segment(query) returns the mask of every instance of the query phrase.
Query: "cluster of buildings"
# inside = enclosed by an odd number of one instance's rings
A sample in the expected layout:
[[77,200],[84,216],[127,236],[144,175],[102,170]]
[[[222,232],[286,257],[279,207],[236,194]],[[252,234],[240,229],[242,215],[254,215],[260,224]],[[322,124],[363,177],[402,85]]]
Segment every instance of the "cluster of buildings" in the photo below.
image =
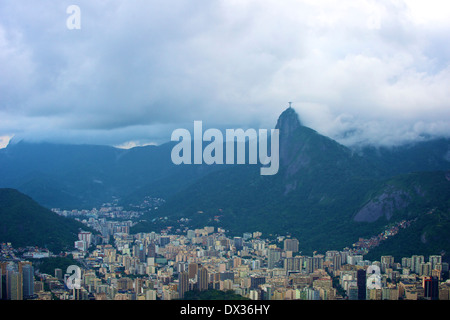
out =
[[50,209],[55,213],[62,216],[78,219],[88,218],[97,219],[103,218],[106,219],[133,219],[141,217],[145,211],[157,210],[165,201],[164,199],[155,197],[146,196],[139,204],[129,205],[131,209],[126,211],[123,206],[119,206],[116,199],[111,203],[104,203],[98,210],[97,208],[77,210],[78,209],[67,210],[56,208]]
[[79,287],[72,288],[68,282],[74,279],[73,274],[61,268],[56,268],[54,274],[43,274],[23,257],[2,261],[2,290],[0,294],[3,299],[51,299],[132,300],[164,300],[183,299],[188,291],[196,290],[201,291],[212,289],[232,292],[253,300],[335,300],[339,299],[362,300],[418,300],[422,299],[437,300],[449,300],[450,284],[448,263],[442,261],[442,256],[434,255],[427,257],[416,255],[395,262],[393,256],[384,256],[378,261],[369,261],[352,249],[330,250],[322,254],[302,255],[299,249],[299,240],[288,237],[279,237],[273,241],[263,239],[261,232],[245,233],[241,236],[230,237],[220,228],[208,227],[188,231],[181,234],[159,233],[152,232],[148,233],[130,234],[127,222],[107,223],[98,223],[108,235],[112,233],[111,238],[105,241],[87,232],[80,232],[75,251],[70,252],[80,267]]
[[377,235],[371,237],[367,239],[365,238],[360,238],[357,242],[353,244],[354,249],[359,253],[364,254],[368,253],[372,248],[379,246],[381,242],[386,240],[391,237],[396,235],[400,229],[404,229],[410,226],[413,220],[403,220],[393,225],[389,226],[382,232]]

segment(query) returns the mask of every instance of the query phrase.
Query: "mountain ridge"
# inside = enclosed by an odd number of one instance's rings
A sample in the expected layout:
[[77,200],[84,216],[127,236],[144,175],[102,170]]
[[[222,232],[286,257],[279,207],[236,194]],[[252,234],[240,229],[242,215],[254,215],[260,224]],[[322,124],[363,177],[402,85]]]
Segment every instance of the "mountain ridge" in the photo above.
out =
[[[382,229],[386,224],[409,215],[419,217],[436,202],[440,202],[444,215],[449,208],[442,197],[427,198],[403,185],[407,182],[421,181],[423,192],[439,193],[430,182],[450,169],[450,140],[445,138],[396,147],[370,147],[352,149],[303,125],[294,109],[288,108],[278,117],[275,128],[280,130],[280,166],[278,174],[271,176],[260,176],[258,165],[174,165],[169,158],[173,142],[162,145],[121,150],[91,146],[77,147],[46,144],[47,155],[39,154],[39,146],[19,145],[19,150],[13,146],[0,150],[0,186],[17,187],[39,201],[53,207],[60,204],[64,207],[96,205],[113,197],[121,198],[124,203],[138,201],[146,196],[161,196],[167,199],[166,204],[158,210],[158,214],[174,218],[186,217],[192,220],[192,226],[210,224],[223,226],[236,234],[257,229],[267,234],[288,233],[297,237],[305,250],[332,248],[339,249],[362,236],[368,236]],[[145,217],[149,221],[156,217],[154,212]],[[140,230],[152,227],[142,222]],[[427,172],[436,175],[427,181]],[[446,186],[441,196],[447,196]]]
[[[220,225],[232,230],[237,234],[248,231],[249,227],[269,234],[286,232],[298,238],[306,251],[330,248],[338,249],[357,241],[359,237],[366,236],[383,229],[385,225],[402,216],[399,212],[409,210],[411,215],[417,216],[421,214],[416,207],[424,199],[418,194],[412,194],[409,200],[394,205],[390,197],[381,197],[378,201],[378,207],[370,203],[377,199],[371,198],[383,191],[389,181],[402,180],[400,165],[393,169],[380,166],[380,159],[372,159],[319,134],[314,130],[303,126],[300,121],[295,121],[296,113],[289,109],[277,120],[277,126],[280,130],[280,169],[277,175],[269,177],[260,177],[255,170],[244,167],[232,168],[219,172],[211,173],[168,200],[160,213],[178,218],[183,217],[193,219],[196,226],[213,222],[215,217],[219,216]],[[416,179],[428,173],[407,173],[402,174]],[[448,162],[441,162],[440,169],[450,169]],[[398,193],[394,200],[403,195],[402,189],[393,190]],[[380,207],[391,205],[391,210],[380,211]],[[422,169],[426,170],[427,161],[422,161]],[[424,188],[432,189],[432,185],[428,184]],[[370,220],[367,216],[375,212]],[[401,156],[395,161],[402,162]],[[390,164],[396,159],[392,156]],[[450,195],[446,190],[443,195]],[[282,126],[287,123],[288,129]],[[447,140],[446,148],[450,145]]]

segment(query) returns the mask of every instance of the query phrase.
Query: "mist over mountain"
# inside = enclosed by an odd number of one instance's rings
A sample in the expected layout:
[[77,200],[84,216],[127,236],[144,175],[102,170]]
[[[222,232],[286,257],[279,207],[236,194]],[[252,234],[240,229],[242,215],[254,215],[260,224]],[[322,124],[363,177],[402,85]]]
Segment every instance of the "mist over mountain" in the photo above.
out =
[[[15,188],[27,194],[46,207],[75,208],[91,208],[116,199],[123,205],[138,203],[147,196],[162,197],[167,201],[158,211],[147,216],[134,230],[147,231],[154,227],[147,222],[162,215],[172,219],[189,218],[193,226],[215,225],[224,227],[234,234],[258,230],[267,235],[290,234],[299,239],[303,250],[339,249],[349,245],[362,236],[369,236],[380,231],[388,224],[403,219],[423,221],[424,214],[433,209],[440,214],[440,221],[447,221],[450,195],[449,180],[446,171],[450,170],[450,139],[438,139],[394,147],[377,147],[349,148],[304,125],[293,108],[287,108],[278,118],[275,128],[279,130],[279,145],[280,168],[275,176],[262,176],[258,165],[173,165],[170,156],[174,141],[158,146],[150,146],[122,149],[105,146],[17,142],[0,151],[0,187]],[[450,250],[450,246],[443,244],[439,250]],[[428,244],[439,238],[429,236]],[[428,245],[437,251],[439,246]]]
[[[303,125],[294,110],[289,108],[280,115],[276,127],[280,132],[280,168],[278,174],[273,176],[259,176],[257,168],[238,166],[209,174],[182,191],[170,197],[159,214],[192,219],[198,226],[209,224],[225,227],[237,235],[247,231],[258,230],[266,234],[290,234],[298,238],[305,251],[333,249],[339,249],[352,244],[362,236],[368,237],[381,231],[390,223],[404,219],[413,219],[436,207],[447,217],[450,206],[446,198],[450,196],[449,183],[445,171],[450,169],[448,155],[450,141],[442,139],[394,148],[383,148],[367,147],[362,150],[353,150]],[[446,244],[439,250],[449,249]],[[439,181],[439,188],[434,182]]]

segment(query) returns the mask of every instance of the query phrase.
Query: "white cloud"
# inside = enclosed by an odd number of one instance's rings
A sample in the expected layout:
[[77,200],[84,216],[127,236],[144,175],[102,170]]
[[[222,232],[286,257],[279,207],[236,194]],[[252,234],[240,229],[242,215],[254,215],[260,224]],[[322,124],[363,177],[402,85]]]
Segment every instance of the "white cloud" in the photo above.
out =
[[0,136],[0,149],[3,148],[5,148],[8,144],[10,140],[11,140],[13,136]]
[[43,139],[57,136],[60,140],[105,143],[119,145],[133,141],[149,142],[170,140],[170,130],[191,125],[194,120],[203,120],[209,127],[274,126],[278,116],[291,100],[305,124],[344,143],[372,142],[397,143],[426,134],[448,136],[450,132],[449,95],[450,72],[449,66],[450,46],[447,40],[450,23],[446,18],[450,12],[450,6],[437,1],[426,2],[409,0],[401,1],[270,1],[183,1],[77,1],[81,11],[81,30],[67,30],[65,22],[68,2],[9,0],[0,3],[0,135],[13,135]]

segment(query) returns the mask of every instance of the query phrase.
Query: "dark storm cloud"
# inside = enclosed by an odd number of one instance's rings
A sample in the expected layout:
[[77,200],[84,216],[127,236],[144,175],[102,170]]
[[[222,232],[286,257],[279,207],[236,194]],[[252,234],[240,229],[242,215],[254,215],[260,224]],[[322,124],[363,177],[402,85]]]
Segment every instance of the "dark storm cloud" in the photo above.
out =
[[448,136],[450,125],[450,73],[447,36],[450,25],[445,18],[450,8],[437,7],[438,2],[428,2],[426,7],[415,1],[185,1],[76,1],[81,11],[81,30],[69,30],[66,26],[66,8],[73,2],[59,1],[19,1],[2,1],[0,10],[0,141],[13,135],[29,139],[108,144],[168,142],[172,130],[180,127],[191,128],[193,120],[202,120],[210,127],[273,127],[278,116],[290,100],[305,124],[346,144],[376,143],[390,144],[420,138],[423,134]]

